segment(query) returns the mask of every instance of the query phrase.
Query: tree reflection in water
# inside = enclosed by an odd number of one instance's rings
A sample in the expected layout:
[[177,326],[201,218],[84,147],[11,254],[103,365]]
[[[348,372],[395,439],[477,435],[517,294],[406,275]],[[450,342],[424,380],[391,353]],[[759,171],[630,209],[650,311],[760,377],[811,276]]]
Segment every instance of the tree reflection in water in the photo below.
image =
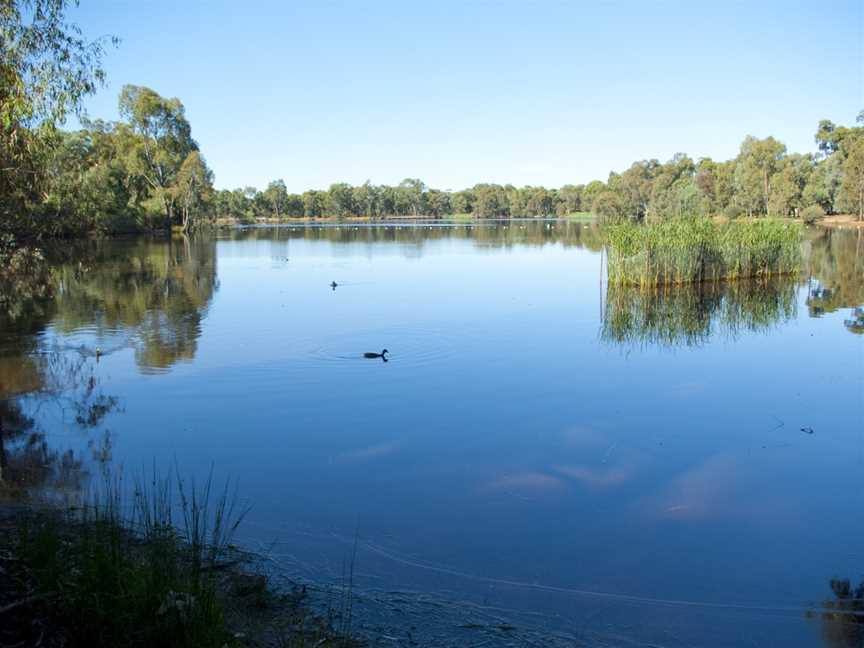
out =
[[61,266],[56,273],[56,314],[52,322],[59,331],[65,333],[88,328],[100,339],[120,334],[122,347],[130,342],[135,348],[135,359],[143,372],[163,371],[179,361],[193,359],[203,320],[218,285],[216,267],[216,246],[214,237],[203,237],[166,241],[141,240],[96,243],[76,257],[87,259],[81,263],[72,261]]
[[[80,454],[51,448],[37,418],[43,408],[59,408],[68,426],[91,431],[100,427],[105,417],[117,407],[117,399],[102,392],[97,381],[95,349],[53,347],[44,334],[50,325],[61,334],[87,330],[99,342],[118,336],[135,349],[135,359],[142,372],[162,371],[177,362],[195,356],[202,321],[217,286],[215,238],[193,239],[84,242],[47,252],[29,283],[14,276],[1,275],[0,333],[0,479],[5,487],[28,492],[46,489],[61,493],[77,492],[87,477]],[[110,454],[110,436],[91,441],[90,446],[96,458],[104,461]]]
[[849,317],[843,321],[847,330],[855,334],[864,334],[864,229],[859,228],[855,233],[847,231],[821,230],[818,235],[810,239],[809,267],[812,277],[809,287],[807,302],[809,313],[812,317],[818,317],[846,308],[850,309]]
[[832,579],[829,584],[835,598],[823,602],[821,611],[809,615],[820,618],[822,627],[822,637],[827,646],[839,648],[864,648],[864,581],[855,588],[848,579]]

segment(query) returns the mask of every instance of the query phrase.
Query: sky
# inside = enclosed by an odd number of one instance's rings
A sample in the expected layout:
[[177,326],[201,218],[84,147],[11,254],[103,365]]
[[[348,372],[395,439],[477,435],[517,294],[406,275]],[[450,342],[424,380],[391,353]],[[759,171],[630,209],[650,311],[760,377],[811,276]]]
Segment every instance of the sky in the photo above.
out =
[[283,178],[290,192],[326,187],[335,182],[396,184],[406,177],[419,178],[433,188],[458,190],[482,181],[554,187],[602,179],[640,159],[669,160],[676,152],[717,159],[734,157],[744,135],[775,136],[796,152],[815,151],[813,136],[820,118],[851,125],[864,105],[864,0],[725,2],[620,1],[616,2],[483,2],[471,0],[328,2],[83,1],[69,16],[88,36],[117,35],[122,42],[105,57],[108,85],[85,103],[90,117],[117,119],[117,97],[124,84],[144,85],[184,103],[192,132],[215,175],[217,188],[263,187],[273,179]]

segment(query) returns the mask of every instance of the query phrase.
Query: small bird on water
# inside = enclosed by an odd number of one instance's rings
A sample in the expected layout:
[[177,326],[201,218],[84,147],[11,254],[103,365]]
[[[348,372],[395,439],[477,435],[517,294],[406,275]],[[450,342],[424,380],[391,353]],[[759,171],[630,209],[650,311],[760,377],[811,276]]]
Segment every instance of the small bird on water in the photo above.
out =
[[330,285],[331,289],[335,291],[338,285],[335,281],[332,281]]
[[363,355],[364,358],[377,358],[386,359],[385,355],[390,352],[386,349],[383,349],[380,353],[370,352],[365,352]]

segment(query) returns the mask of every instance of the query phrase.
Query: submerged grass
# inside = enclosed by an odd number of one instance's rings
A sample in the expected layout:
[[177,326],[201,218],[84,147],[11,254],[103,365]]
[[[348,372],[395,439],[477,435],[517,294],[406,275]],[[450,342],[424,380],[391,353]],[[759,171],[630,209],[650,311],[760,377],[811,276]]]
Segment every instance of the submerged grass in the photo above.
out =
[[766,219],[719,223],[705,218],[684,218],[648,224],[620,223],[607,227],[608,255],[608,282],[613,285],[651,286],[711,282],[755,278],[767,278],[795,273],[800,268],[802,231],[799,224]]

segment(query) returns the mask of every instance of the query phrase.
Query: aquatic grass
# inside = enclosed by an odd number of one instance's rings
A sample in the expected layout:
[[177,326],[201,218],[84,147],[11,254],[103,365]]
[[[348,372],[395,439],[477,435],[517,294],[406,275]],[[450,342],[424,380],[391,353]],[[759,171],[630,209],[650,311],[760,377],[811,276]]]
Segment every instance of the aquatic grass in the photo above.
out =
[[801,258],[801,228],[799,224],[766,219],[720,223],[704,218],[680,218],[655,223],[639,224],[628,222],[611,225],[606,228],[608,256],[608,280],[610,284],[648,286],[726,281],[755,278],[767,278],[795,273],[799,270]]
[[[103,476],[103,483],[85,505],[63,515],[43,516],[21,528],[19,549],[26,563],[33,566],[38,591],[55,602],[51,609],[55,624],[64,629],[71,645],[108,646],[220,647],[236,645],[226,625],[226,609],[218,578],[232,537],[244,516],[227,486],[219,493],[213,493],[212,473],[200,488],[193,482],[187,487],[179,476],[162,478],[154,472],[150,480],[135,479],[131,505],[127,504],[123,482],[120,477]],[[174,511],[179,511],[180,524],[174,524]]]

